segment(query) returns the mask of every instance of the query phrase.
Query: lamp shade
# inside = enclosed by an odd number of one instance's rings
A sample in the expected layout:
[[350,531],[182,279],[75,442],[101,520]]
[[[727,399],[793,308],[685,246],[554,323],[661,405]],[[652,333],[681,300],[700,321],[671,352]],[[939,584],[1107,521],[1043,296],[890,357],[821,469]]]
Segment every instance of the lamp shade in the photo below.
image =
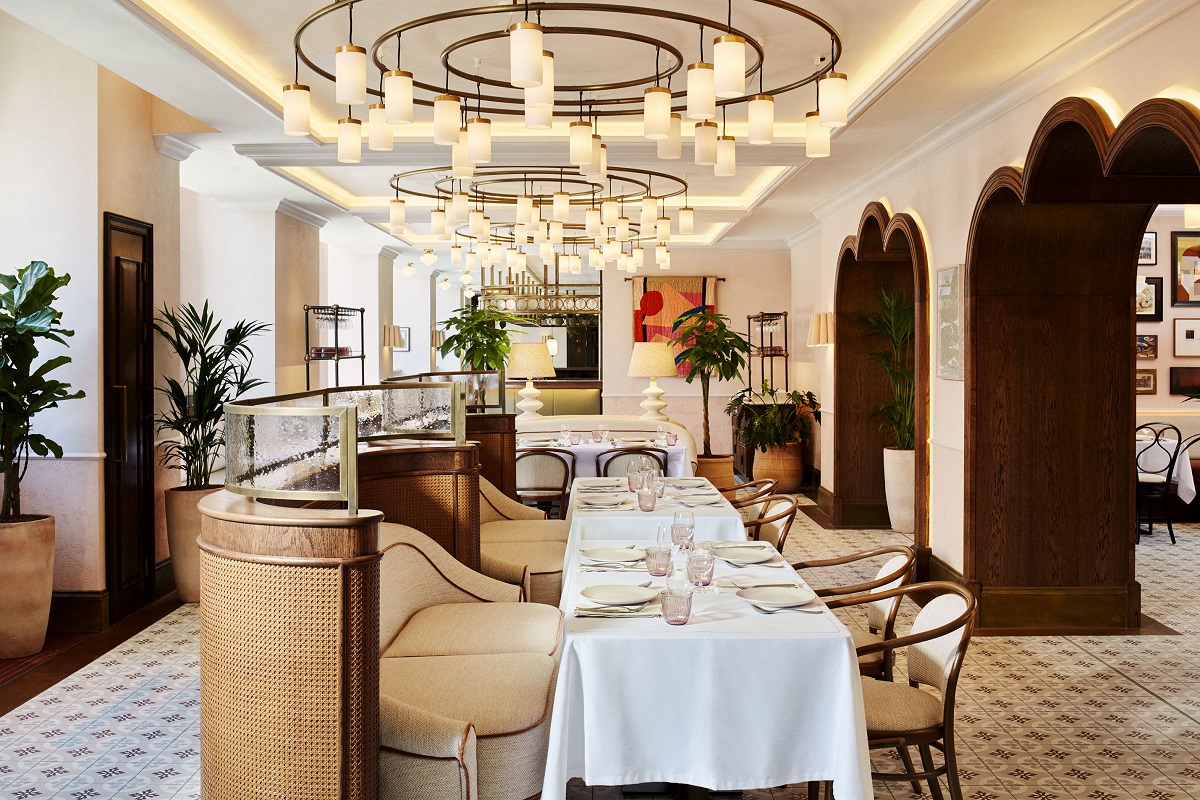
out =
[[848,111],[848,83],[846,74],[831,72],[826,74],[819,79],[819,86],[822,96],[822,102],[819,111],[820,125],[829,128],[841,127],[847,125]]
[[673,112],[670,117],[669,137],[657,140],[657,155],[660,160],[672,160],[681,158],[681,115]]
[[394,124],[410,124],[413,120],[413,77],[411,73],[403,70],[393,70],[384,73],[384,98],[387,120]]
[[1195,229],[1200,228],[1200,205],[1196,204],[1184,204],[1184,227],[1188,229]]
[[657,85],[644,90],[643,130],[645,138],[653,140],[667,139],[670,134],[670,127],[672,94],[669,88]]
[[806,113],[806,129],[805,150],[807,158],[815,158],[828,157],[830,153],[830,128],[821,125],[819,111],[814,111]]
[[517,342],[512,344],[505,369],[507,377],[523,379],[550,378],[556,376],[551,355],[545,342],[538,342]]
[[663,342],[634,342],[627,377],[665,377],[678,375],[678,371],[670,345]]
[[718,128],[716,124],[710,121],[703,121],[694,127],[694,164],[704,166],[714,166],[717,161],[717,152]]
[[361,47],[350,44],[338,47],[335,52],[335,100],[338,105],[355,105],[365,103],[367,98],[366,83],[367,51]]
[[834,314],[830,312],[818,312],[813,314],[810,324],[807,342],[808,347],[831,345],[834,341]]
[[283,100],[284,130],[286,135],[305,136],[309,134],[311,107],[311,95],[310,88],[306,85],[296,83],[283,86]]
[[524,21],[513,24],[508,28],[510,51],[510,82],[513,87],[528,88],[540,86],[542,82],[542,52],[543,30],[541,26],[535,23]]

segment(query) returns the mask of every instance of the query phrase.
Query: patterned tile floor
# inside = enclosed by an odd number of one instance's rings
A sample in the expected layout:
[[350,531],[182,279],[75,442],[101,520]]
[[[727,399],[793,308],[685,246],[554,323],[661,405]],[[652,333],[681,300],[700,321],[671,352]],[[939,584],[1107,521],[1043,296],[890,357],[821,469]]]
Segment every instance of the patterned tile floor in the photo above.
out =
[[[1145,538],[1137,553],[1145,613],[1179,632],[1181,636],[978,638],[971,644],[961,682],[956,716],[960,773],[966,800],[1131,800],[1200,800],[1200,580],[1200,526],[1178,526],[1174,548],[1163,535]],[[0,719],[0,800],[113,798],[118,799],[198,798],[198,618],[194,606],[185,606],[55,687]],[[890,531],[826,531],[800,514],[786,548],[791,559],[827,557],[905,539]],[[804,786],[746,792],[745,800],[797,800],[807,796]],[[807,576],[813,584],[855,582],[875,569],[830,569],[825,576]],[[572,785],[571,800],[618,800],[620,789]],[[908,784],[875,784],[877,798],[909,798]],[[879,767],[893,770],[895,762],[883,754],[874,760]],[[905,607],[899,627],[904,630],[916,609]]]

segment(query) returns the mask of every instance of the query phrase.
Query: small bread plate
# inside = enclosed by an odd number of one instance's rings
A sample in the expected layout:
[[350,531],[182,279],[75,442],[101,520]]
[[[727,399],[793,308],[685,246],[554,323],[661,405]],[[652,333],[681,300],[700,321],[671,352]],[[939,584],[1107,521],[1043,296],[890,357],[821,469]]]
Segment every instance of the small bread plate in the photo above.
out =
[[593,562],[610,563],[635,563],[645,559],[645,550],[638,548],[594,548],[582,551],[581,555],[586,559]]
[[802,587],[771,587],[764,586],[742,589],[736,592],[737,596],[753,605],[768,609],[789,608],[805,605],[816,599],[815,593],[809,589]]
[[735,565],[743,566],[763,563],[775,559],[777,555],[773,549],[757,549],[740,546],[738,547],[714,547],[713,552],[715,556]]
[[586,506],[601,507],[617,507],[629,501],[629,499],[619,495],[605,494],[595,494],[597,495],[581,496],[578,499],[579,504]]
[[606,606],[625,606],[644,605],[658,597],[661,590],[642,586],[613,584],[614,585],[598,585],[585,588],[580,592],[581,596],[599,605]]

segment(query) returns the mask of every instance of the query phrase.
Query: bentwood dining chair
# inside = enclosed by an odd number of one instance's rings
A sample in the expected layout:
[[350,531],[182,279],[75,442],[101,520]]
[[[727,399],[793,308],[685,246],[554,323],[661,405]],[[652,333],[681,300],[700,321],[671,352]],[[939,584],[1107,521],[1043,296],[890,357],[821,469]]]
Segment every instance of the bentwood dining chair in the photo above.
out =
[[732,486],[722,491],[728,497],[732,497],[731,503],[738,512],[745,523],[761,517],[766,507],[766,499],[773,496],[777,481],[773,479],[760,479]]
[[[838,558],[804,561],[791,565],[797,571],[816,568],[839,567],[870,559],[891,556],[879,569],[874,579],[860,583],[825,587],[815,590],[820,597],[835,597],[881,592],[907,584],[912,579],[915,552],[910,546],[892,545],[859,552]],[[894,638],[896,620],[901,598],[867,600],[867,631],[855,626],[850,629],[855,646],[860,647]],[[895,653],[882,651],[859,657],[859,674],[891,680]]]
[[618,476],[625,476],[628,464],[632,461],[639,461],[643,457],[652,458],[665,476],[667,472],[668,454],[666,450],[654,447],[631,447],[627,448],[613,448],[602,451],[596,454],[596,474],[603,477]]
[[768,542],[781,554],[797,513],[798,501],[796,497],[788,495],[775,495],[765,499],[763,511],[758,518],[744,522],[748,539]]
[[[915,595],[937,595],[926,603],[915,619],[909,634],[856,648],[860,656],[907,648],[908,685],[890,681],[861,677],[869,749],[897,749],[905,768],[905,772],[871,772],[874,780],[911,782],[917,790],[917,781],[927,781],[934,800],[943,799],[938,777],[945,776],[952,800],[963,800],[957,768],[954,740],[954,711],[957,682],[973,628],[977,601],[969,589],[952,582],[927,582],[898,587],[874,594],[837,598],[826,602],[830,608],[840,608],[863,603]],[[908,749],[917,746],[923,769],[916,771]],[[930,748],[939,749],[943,755],[943,766],[935,766]],[[923,684],[940,692],[940,697],[922,689]]]
[[1172,480],[1183,437],[1177,427],[1168,423],[1154,423],[1140,424],[1135,430],[1135,466],[1137,482],[1135,504],[1136,541],[1140,541],[1143,533],[1152,534],[1155,517],[1154,509],[1155,503],[1161,503],[1163,520],[1166,524],[1171,543],[1175,544],[1170,507]]
[[574,453],[568,450],[555,448],[540,448],[521,452],[516,458],[516,495],[524,503],[547,508],[557,502],[559,519],[565,519],[569,492],[574,473]]

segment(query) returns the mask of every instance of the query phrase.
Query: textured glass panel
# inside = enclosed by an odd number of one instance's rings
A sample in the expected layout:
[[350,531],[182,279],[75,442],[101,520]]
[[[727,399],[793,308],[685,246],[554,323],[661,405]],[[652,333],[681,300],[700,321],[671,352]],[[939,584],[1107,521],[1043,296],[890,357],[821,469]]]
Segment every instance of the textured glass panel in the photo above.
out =
[[371,388],[346,390],[330,390],[328,405],[357,406],[357,422],[358,438],[363,439],[381,435],[386,432],[383,423],[384,411],[383,390]]
[[459,382],[464,385],[467,408],[476,409],[494,407],[499,409],[502,405],[500,398],[500,371],[482,371],[468,372],[445,372],[421,377],[424,382]]
[[453,434],[452,406],[453,390],[450,386],[412,384],[408,386],[329,391],[330,405],[357,405],[358,435],[360,439],[389,435],[416,434]]
[[319,407],[325,404],[323,396],[321,392],[315,392],[309,395],[273,401],[261,405],[268,407]]
[[340,490],[341,467],[339,451],[339,414],[282,415],[278,414],[247,414],[231,412],[226,414],[226,485],[239,488],[279,491],[336,492]]

